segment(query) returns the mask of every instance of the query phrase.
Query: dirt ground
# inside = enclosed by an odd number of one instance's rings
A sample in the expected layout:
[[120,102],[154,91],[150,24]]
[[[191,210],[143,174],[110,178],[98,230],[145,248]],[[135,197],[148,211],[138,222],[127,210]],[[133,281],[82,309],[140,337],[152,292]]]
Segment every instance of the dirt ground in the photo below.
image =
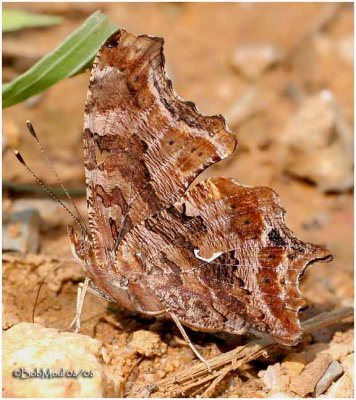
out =
[[[91,13],[99,8],[119,27],[136,34],[144,33],[164,38],[168,73],[178,94],[185,99],[194,101],[204,114],[223,114],[239,141],[239,148],[234,156],[203,173],[199,180],[215,175],[233,177],[243,184],[271,187],[278,193],[287,212],[287,224],[301,240],[327,245],[334,257],[332,263],[312,265],[300,285],[310,307],[302,313],[302,320],[322,312],[353,305],[353,174],[349,154],[352,147],[353,115],[353,4],[313,3],[276,4],[232,3],[145,3],[139,4],[91,3],[5,4],[4,8],[17,8],[63,16],[64,22],[60,26],[23,31],[3,36],[3,76],[6,82],[20,74],[59,43]],[[74,316],[77,284],[83,280],[83,274],[71,256],[65,225],[71,221],[56,204],[46,211],[45,195],[36,190],[26,191],[24,184],[34,185],[33,179],[14,158],[12,149],[19,148],[32,169],[51,187],[58,185],[25,129],[26,119],[32,121],[42,142],[64,183],[70,190],[85,189],[81,134],[89,72],[60,83],[32,99],[3,111],[3,217],[5,222],[16,207],[25,207],[19,199],[39,199],[41,219],[38,254],[7,252],[3,256],[3,330],[23,321],[31,321],[38,284],[53,267],[62,265],[48,276],[35,311],[35,321],[47,327],[65,328]],[[165,348],[165,355],[140,356],[121,372],[125,380],[125,394],[133,393],[134,388],[160,380],[197,363],[173,323],[146,319],[87,295],[84,309],[82,332],[115,347],[125,347],[138,329],[156,332]],[[211,393],[211,397],[266,397],[279,392],[297,396],[290,386],[278,389],[269,387],[261,373],[295,355],[321,343],[352,343],[352,324],[339,324],[316,332],[296,349],[277,353],[267,359],[246,364],[242,370],[229,373]],[[206,358],[218,355],[248,341],[249,337],[237,338],[209,335],[188,330],[192,341]],[[78,206],[86,216],[85,196],[76,196]],[[268,45],[272,55],[261,55],[255,48]]]

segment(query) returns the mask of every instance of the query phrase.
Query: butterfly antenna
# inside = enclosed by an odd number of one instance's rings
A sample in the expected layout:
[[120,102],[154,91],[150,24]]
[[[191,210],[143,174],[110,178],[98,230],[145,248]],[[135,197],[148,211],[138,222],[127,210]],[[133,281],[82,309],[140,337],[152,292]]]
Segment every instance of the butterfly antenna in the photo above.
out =
[[14,153],[17,159],[27,170],[34,178],[39,185],[55,200],[65,209],[77,224],[80,228],[82,230],[87,233],[87,230],[85,226],[78,218],[74,216],[74,215],[64,203],[46,186],[38,177],[28,166],[25,162],[22,156],[17,149],[16,151],[15,149]]
[[[64,185],[56,171],[51,162],[48,158],[44,149],[40,142],[32,124],[31,121],[27,120],[26,124],[29,132],[35,141],[45,160],[47,164],[57,179],[62,189],[65,193],[69,201],[75,209],[83,225],[86,227],[85,221],[84,220],[75,203],[67,190]],[[87,232],[87,229],[84,230]]]

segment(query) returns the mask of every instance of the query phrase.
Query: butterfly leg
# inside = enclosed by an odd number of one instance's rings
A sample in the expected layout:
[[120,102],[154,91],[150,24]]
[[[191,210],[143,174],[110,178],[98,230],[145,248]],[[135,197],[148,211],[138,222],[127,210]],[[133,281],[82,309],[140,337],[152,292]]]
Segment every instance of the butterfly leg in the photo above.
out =
[[80,329],[80,319],[83,306],[86,293],[88,291],[90,279],[86,278],[84,282],[78,285],[77,295],[76,310],[76,314],[74,318],[67,328],[69,331],[75,324],[75,330],[73,332],[78,333]]
[[189,338],[183,326],[180,322],[176,315],[173,313],[168,309],[169,310],[166,310],[170,315],[173,320],[176,324],[183,337],[184,338],[191,349],[198,358],[200,360],[205,364],[209,372],[211,373],[212,371],[211,367],[209,363],[199,352],[195,347]]
[[195,347],[189,338],[184,328],[175,314],[174,314],[169,308],[157,311],[142,311],[147,315],[154,316],[158,316],[163,314],[168,313],[176,324],[183,337],[191,349],[197,357],[200,360],[206,365],[209,372],[212,372],[211,367],[207,360],[203,357]]
[[141,312],[149,316],[159,316],[163,314],[167,313],[167,309],[163,309],[165,310],[153,311],[143,311]]

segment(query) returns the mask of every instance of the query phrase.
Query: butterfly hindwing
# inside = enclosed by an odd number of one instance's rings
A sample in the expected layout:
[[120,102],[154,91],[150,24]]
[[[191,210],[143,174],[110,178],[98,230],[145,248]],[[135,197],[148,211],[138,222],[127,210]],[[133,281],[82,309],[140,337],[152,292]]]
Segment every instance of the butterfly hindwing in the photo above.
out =
[[284,212],[277,195],[273,190],[263,187],[246,187],[229,178],[212,178],[197,185],[172,207],[136,226],[126,237],[118,251],[118,264],[128,271],[134,283],[130,290],[134,297],[138,293],[136,300],[144,309],[160,302],[175,313],[183,323],[195,329],[215,332],[222,331],[241,334],[249,327],[272,335],[287,344],[295,344],[301,335],[298,312],[305,304],[298,288],[299,277],[309,263],[316,259],[327,259],[329,254],[325,248],[299,241],[285,225]]

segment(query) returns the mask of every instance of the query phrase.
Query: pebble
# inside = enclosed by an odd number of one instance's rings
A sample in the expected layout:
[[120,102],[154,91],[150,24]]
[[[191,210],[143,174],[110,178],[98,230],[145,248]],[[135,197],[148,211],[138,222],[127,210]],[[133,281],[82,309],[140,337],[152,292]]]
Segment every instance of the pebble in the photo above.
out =
[[[112,374],[103,360],[103,346],[101,342],[86,336],[44,327],[36,324],[20,323],[3,333],[3,396],[20,398],[27,397],[35,398],[44,397],[92,397],[96,398],[109,397],[118,397],[123,396],[123,383],[120,376]],[[81,375],[74,379],[67,376],[49,379],[23,379],[15,378],[20,368],[24,368],[29,371],[49,370],[53,372],[68,371],[78,372],[83,371]],[[84,377],[89,373],[92,377]]]
[[129,345],[132,348],[138,353],[147,357],[162,355],[166,353],[167,349],[167,345],[161,341],[160,337],[157,333],[149,331],[143,330],[139,330],[133,333],[132,339]]
[[301,373],[305,366],[308,361],[305,358],[303,354],[299,353],[292,353],[286,357],[283,361],[281,365],[282,370],[284,371],[286,375],[291,377],[299,375]]
[[254,80],[258,78],[269,68],[275,65],[282,60],[283,56],[281,49],[274,45],[270,44],[253,44],[249,45],[238,46],[233,53],[232,58],[232,66],[247,79]]
[[13,212],[6,215],[2,229],[3,239],[3,250],[8,251],[14,251],[22,253],[38,253],[40,242],[39,229],[40,231],[40,215],[36,209],[27,209],[21,211]]
[[317,95],[305,98],[301,106],[289,120],[281,136],[282,151],[280,158],[283,165],[283,169],[292,175],[314,182],[322,192],[341,192],[350,190],[353,185],[353,131],[347,120],[343,117],[338,104],[330,91],[323,90]]
[[230,126],[238,126],[264,109],[266,109],[268,106],[267,102],[263,99],[261,94],[256,87],[252,86],[245,93],[245,94],[234,103],[231,106],[224,114],[226,120]]
[[70,224],[74,222],[71,217],[66,211],[58,202],[51,199],[29,199],[25,198],[23,199],[19,199],[14,201],[12,207],[12,211],[16,211],[16,212],[27,209],[35,209],[39,212],[41,219],[41,230],[44,231],[62,226],[65,224]]
[[352,35],[339,40],[338,45],[338,50],[342,58],[352,66],[353,66],[354,62],[354,39],[353,35]]
[[354,398],[354,354],[350,354],[342,361],[342,366],[345,371],[341,378],[334,383],[332,385],[326,393],[326,397],[331,398]]
[[318,355],[315,360],[308,364],[300,375],[291,378],[290,389],[297,394],[302,397],[304,397],[308,394],[313,392],[318,382],[325,372],[329,366],[332,361],[331,357],[328,355]]
[[275,364],[268,366],[267,370],[262,373],[257,374],[262,378],[263,383],[270,393],[270,394],[283,392],[287,391],[289,382],[289,376],[283,374],[280,362]]
[[334,329],[333,331],[332,327],[327,327],[318,330],[312,333],[313,341],[316,343],[330,343],[331,339],[332,340],[334,333]]
[[318,382],[314,391],[314,395],[318,396],[326,391],[334,381],[338,379],[343,373],[343,368],[339,362],[335,361],[333,361],[329,366],[322,377]]
[[317,54],[321,55],[324,59],[328,57],[328,58],[338,56],[345,62],[350,66],[353,66],[354,60],[354,50],[353,52],[354,44],[354,39],[353,35],[343,37],[337,40],[332,38],[328,35],[319,33],[314,36],[313,40],[313,44]]
[[19,147],[20,143],[20,130],[18,126],[14,121],[10,120],[4,119],[3,124],[3,152],[4,152],[9,149],[15,149]]

